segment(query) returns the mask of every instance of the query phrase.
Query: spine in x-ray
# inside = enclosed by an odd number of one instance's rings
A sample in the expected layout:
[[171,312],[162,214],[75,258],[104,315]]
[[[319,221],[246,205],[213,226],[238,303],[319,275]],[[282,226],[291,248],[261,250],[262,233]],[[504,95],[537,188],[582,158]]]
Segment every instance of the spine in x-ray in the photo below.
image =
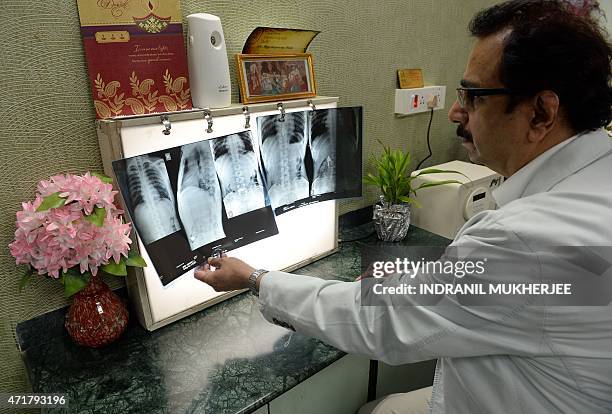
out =
[[222,224],[222,201],[221,192],[209,143],[204,141],[192,144],[184,145],[181,149],[181,158],[178,179],[177,201],[179,214],[185,229],[190,247],[193,250],[226,236]]
[[313,160],[313,178],[311,195],[316,195],[323,194],[335,191],[336,173],[336,143],[335,118],[331,116],[329,110],[318,110],[310,112],[309,118],[310,129],[310,143],[311,153]]
[[304,111],[286,114],[285,120],[281,122],[277,116],[271,116],[258,118],[262,144],[261,149],[263,163],[266,171],[267,182],[272,206],[276,208],[309,196],[309,186],[304,159],[308,143],[306,135],[307,124]]
[[215,161],[215,165],[221,184],[223,199],[228,219],[266,206],[263,186],[259,177],[257,159],[253,149],[253,144],[248,131],[238,134],[232,134],[224,137],[211,140]]

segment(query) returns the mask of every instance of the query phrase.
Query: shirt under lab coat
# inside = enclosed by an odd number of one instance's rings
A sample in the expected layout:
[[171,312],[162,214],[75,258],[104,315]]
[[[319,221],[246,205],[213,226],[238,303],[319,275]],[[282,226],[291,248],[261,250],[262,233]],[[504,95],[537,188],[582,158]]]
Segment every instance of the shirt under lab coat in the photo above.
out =
[[[393,297],[391,306],[362,306],[361,284],[328,280],[273,271],[263,277],[260,289],[260,301],[264,317],[272,322],[320,339],[342,350],[393,364],[401,364],[438,358],[431,407],[431,413],[612,413],[612,307],[609,300],[612,286],[604,284],[594,288],[608,306],[553,306],[540,303],[488,303],[466,304],[454,298],[442,298],[456,306],[424,306],[408,294]],[[477,214],[461,228],[449,249],[483,252],[497,265],[490,266],[483,277],[490,281],[576,280],[591,261],[587,255],[578,267],[558,256],[554,246],[612,246],[612,142],[604,129],[578,135],[550,149],[517,172],[493,193],[499,208]],[[598,268],[603,278],[612,279],[611,256]]]

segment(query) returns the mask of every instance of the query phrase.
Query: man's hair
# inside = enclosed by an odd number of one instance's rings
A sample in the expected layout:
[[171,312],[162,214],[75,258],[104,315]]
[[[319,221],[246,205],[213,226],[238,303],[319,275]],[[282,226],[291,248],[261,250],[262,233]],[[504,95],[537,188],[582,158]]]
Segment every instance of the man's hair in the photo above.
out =
[[517,93],[511,100],[508,111],[512,110],[519,102],[545,90],[552,90],[559,96],[561,108],[571,127],[577,132],[595,129],[608,124],[611,119],[612,89],[610,85],[611,73],[612,49],[605,32],[592,12],[580,17],[568,2],[561,0],[510,0],[488,8],[476,14],[470,23],[469,30],[475,37],[484,37],[509,29],[511,33],[505,38],[500,67],[500,78],[504,85]]

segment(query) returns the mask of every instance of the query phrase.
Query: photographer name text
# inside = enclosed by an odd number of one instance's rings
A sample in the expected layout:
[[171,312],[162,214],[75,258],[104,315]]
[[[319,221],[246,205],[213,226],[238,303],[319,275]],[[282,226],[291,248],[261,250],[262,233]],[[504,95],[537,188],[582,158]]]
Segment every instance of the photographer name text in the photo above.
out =
[[494,284],[472,283],[459,284],[447,283],[432,283],[416,285],[404,284],[388,286],[381,284],[375,284],[373,287],[373,293],[377,295],[486,295],[571,295],[571,284],[567,283],[504,283]]

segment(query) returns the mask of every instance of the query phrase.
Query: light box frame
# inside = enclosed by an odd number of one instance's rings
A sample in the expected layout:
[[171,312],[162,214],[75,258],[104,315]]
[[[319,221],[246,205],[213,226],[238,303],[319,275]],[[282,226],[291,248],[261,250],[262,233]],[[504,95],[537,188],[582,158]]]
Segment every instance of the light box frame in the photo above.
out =
[[[226,108],[214,109],[198,109],[172,113],[125,117],[96,121],[98,136],[105,173],[115,178],[111,161],[182,145],[245,130],[245,108],[250,116],[250,127],[253,139],[257,140],[255,116],[279,113],[278,102],[245,106],[236,104]],[[245,260],[255,266],[276,270],[291,271],[338,251],[338,223],[336,201],[330,200],[292,210],[277,217],[279,235],[258,241],[229,253]],[[162,286],[152,265],[144,269],[129,268],[126,283],[129,295],[141,325],[149,330],[154,330],[241,293],[243,290],[211,294],[211,288],[192,278],[193,269],[166,286]],[[313,105],[318,109],[336,108],[338,99],[334,97],[318,97],[314,98],[282,102],[283,110],[287,112],[312,110]],[[310,234],[312,230],[303,224],[308,217],[317,217],[317,223],[327,223],[321,234]],[[286,257],[282,267],[274,266],[275,250],[280,247],[293,252],[293,257]],[[133,242],[147,262],[151,263],[141,240],[133,230],[132,235]],[[298,229],[308,230],[309,241],[301,234],[295,234],[288,229],[295,224]],[[193,136],[186,142],[180,138],[187,130],[196,131],[200,138]],[[162,118],[167,119],[172,127],[168,136],[163,134]],[[211,116],[213,124],[213,133],[206,133],[208,119],[205,115]],[[139,153],[138,144],[146,143],[146,149]],[[320,244],[324,248],[317,248],[318,241],[317,236],[325,237]],[[163,295],[173,296],[170,300],[166,299],[162,305]],[[298,251],[306,244],[310,250]],[[279,264],[284,259],[276,259]]]

